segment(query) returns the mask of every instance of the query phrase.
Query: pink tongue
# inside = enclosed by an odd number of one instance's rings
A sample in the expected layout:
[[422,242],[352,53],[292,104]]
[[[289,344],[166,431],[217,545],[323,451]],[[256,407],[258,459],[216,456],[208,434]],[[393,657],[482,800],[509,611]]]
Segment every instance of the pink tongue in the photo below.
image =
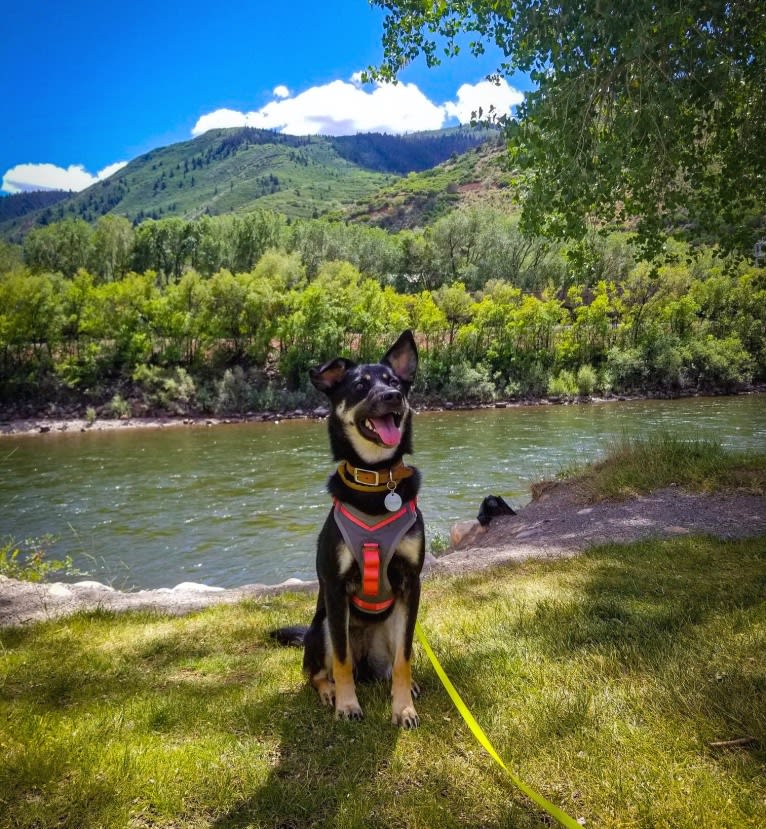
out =
[[398,445],[401,439],[401,434],[400,430],[395,424],[393,415],[388,415],[382,418],[370,418],[373,424],[377,433],[385,445],[390,446]]

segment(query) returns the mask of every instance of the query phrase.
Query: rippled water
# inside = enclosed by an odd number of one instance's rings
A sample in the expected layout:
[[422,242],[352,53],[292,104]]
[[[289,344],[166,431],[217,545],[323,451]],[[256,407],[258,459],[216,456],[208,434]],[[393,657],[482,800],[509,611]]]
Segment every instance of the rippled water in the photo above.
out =
[[[315,538],[330,504],[323,485],[332,470],[324,424],[300,421],[170,429],[51,434],[0,439],[0,536],[20,539],[52,534],[59,538],[50,555],[72,554],[76,566],[94,578],[121,588],[172,586],[188,579],[225,587],[256,582],[275,583],[290,577],[313,578]],[[647,435],[662,429],[682,436],[712,438],[732,448],[766,451],[766,397],[746,397],[627,402],[571,406],[540,406],[468,412],[422,413],[415,418],[415,462],[425,479],[420,501],[430,536],[447,534],[453,521],[474,517],[485,494],[500,494],[517,507],[527,501],[530,482],[551,476],[574,461],[594,460],[620,435]]]

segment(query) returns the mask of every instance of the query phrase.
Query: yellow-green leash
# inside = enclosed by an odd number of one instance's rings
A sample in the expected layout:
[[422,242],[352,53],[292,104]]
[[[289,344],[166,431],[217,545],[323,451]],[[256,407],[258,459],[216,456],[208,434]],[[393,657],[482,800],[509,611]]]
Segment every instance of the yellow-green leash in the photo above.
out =
[[489,754],[503,769],[508,775],[515,786],[540,807],[567,829],[581,829],[581,825],[559,808],[550,802],[511,772],[497,753],[482,728],[475,719],[444,671],[438,659],[431,648],[419,623],[416,621],[415,629],[417,636],[435,671],[455,706],[478,741]]

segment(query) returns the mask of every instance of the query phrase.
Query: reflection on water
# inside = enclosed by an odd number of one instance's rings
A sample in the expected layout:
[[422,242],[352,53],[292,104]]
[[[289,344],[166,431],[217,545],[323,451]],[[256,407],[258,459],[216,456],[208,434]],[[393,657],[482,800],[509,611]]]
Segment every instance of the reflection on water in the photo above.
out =
[[[290,577],[313,578],[315,538],[330,504],[323,486],[332,469],[324,424],[289,420],[281,423],[48,435],[0,440],[0,536],[22,539],[51,533],[59,539],[52,556],[74,555],[76,565],[93,577],[122,588],[171,586],[187,579],[225,587],[256,582],[275,583]],[[430,536],[447,534],[453,521],[475,517],[483,496],[498,493],[516,507],[527,502],[530,482],[552,476],[574,462],[597,459],[613,439],[665,430],[685,437],[714,439],[732,448],[766,451],[766,397],[756,396],[562,406],[539,406],[468,412],[423,413],[415,418],[415,462],[425,479],[420,500]]]

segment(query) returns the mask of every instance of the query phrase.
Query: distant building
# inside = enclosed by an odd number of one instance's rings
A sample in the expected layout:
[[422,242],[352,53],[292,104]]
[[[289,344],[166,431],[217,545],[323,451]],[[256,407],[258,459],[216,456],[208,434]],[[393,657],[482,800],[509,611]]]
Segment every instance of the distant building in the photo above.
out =
[[757,267],[766,266],[766,239],[762,239],[755,243],[754,250],[754,260]]

